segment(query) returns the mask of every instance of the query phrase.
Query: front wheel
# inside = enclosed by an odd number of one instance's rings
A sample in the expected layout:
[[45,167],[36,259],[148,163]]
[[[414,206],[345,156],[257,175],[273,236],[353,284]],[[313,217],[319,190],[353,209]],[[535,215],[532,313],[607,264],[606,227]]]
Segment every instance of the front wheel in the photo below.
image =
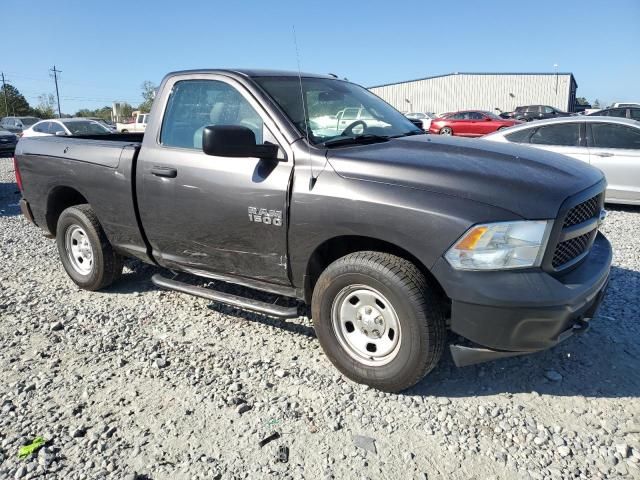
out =
[[61,261],[69,277],[80,287],[87,290],[98,290],[107,286],[121,277],[124,261],[123,257],[114,251],[90,206],[85,204],[68,208],[61,213],[57,224],[56,241]]
[[420,270],[409,261],[386,253],[368,251],[350,254],[335,261],[322,273],[315,287],[312,302],[312,315],[316,334],[324,351],[335,366],[348,378],[384,391],[397,392],[413,386],[437,365],[445,346],[445,322],[441,299]]
[[439,134],[442,135],[449,136],[453,135],[453,132],[451,128],[449,127],[444,127],[440,130]]

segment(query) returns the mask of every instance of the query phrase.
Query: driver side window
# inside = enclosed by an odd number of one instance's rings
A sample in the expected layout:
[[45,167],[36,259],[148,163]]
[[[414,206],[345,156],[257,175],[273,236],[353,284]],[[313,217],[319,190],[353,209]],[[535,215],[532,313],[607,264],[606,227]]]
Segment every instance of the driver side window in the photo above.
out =
[[263,144],[263,123],[261,117],[243,96],[233,87],[223,82],[212,80],[186,80],[175,83],[169,98],[162,125],[160,140],[163,145],[168,146],[195,149],[202,149],[202,132],[206,126],[226,125],[243,126],[248,128],[254,133],[257,144]]

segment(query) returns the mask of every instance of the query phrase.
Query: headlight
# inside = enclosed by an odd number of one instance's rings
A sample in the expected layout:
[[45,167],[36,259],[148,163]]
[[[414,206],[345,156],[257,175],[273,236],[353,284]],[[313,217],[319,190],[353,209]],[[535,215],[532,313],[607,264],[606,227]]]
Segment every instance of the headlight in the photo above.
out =
[[540,266],[552,224],[552,221],[523,221],[503,222],[474,225],[446,252],[445,257],[452,267],[461,270],[495,270],[521,268]]

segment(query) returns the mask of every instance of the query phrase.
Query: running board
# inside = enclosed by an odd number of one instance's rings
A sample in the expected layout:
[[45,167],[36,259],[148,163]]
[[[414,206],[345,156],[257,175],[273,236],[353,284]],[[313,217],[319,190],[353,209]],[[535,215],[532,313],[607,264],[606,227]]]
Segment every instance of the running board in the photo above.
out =
[[454,363],[458,367],[463,367],[494,360],[522,355],[530,352],[518,352],[498,351],[486,348],[477,348],[458,345],[450,345],[450,350]]
[[284,318],[298,318],[298,307],[284,307],[240,296],[229,294],[206,288],[195,286],[175,280],[169,279],[159,274],[154,274],[151,279],[154,284],[160,287],[185,293],[243,309],[275,317]]

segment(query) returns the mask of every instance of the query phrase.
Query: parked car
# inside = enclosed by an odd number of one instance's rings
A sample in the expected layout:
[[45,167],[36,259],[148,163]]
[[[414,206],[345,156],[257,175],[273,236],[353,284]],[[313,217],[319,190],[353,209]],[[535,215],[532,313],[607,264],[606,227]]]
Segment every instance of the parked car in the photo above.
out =
[[611,203],[640,204],[640,123],[633,120],[613,117],[589,116],[571,118],[555,119],[536,122],[532,125],[524,125],[484,137],[490,141],[519,143],[569,156],[598,168],[604,172],[608,183],[606,194],[606,200]]
[[18,139],[17,135],[13,133],[6,130],[0,129],[0,158],[4,157],[13,156]]
[[512,112],[511,117],[522,121],[530,121],[551,118],[555,118],[571,116],[572,114],[568,112],[561,111],[553,107],[546,105],[530,105],[526,106],[519,106]]
[[588,116],[609,116],[614,117],[629,118],[635,120],[640,121],[640,106],[638,107],[625,107],[609,108],[597,111],[593,113],[589,113]]
[[38,122],[23,132],[23,137],[31,137],[56,135],[60,136],[71,135],[93,135],[108,134],[112,132],[100,123],[86,118],[78,117],[80,118],[69,118],[46,120]]
[[[428,136],[395,109],[362,87],[330,76],[250,70],[193,70],[168,74],[161,83],[145,134],[108,134],[101,140],[70,137],[26,137],[18,143],[15,162],[22,214],[55,237],[62,264],[73,282],[87,290],[103,289],[120,277],[127,256],[183,274],[153,275],[155,285],[271,316],[298,318],[298,302],[310,305],[316,335],[329,360],[349,378],[385,391],[400,391],[413,385],[436,366],[446,345],[447,327],[473,343],[450,346],[457,366],[539,351],[586,329],[605,293],[612,257],[610,242],[598,231],[606,182],[600,170],[562,156],[516,145]],[[316,118],[335,115],[355,105],[374,115],[377,125],[358,119],[337,132],[320,125]],[[207,279],[215,279],[289,298],[285,304],[199,286]]]
[[431,121],[429,132],[433,134],[462,136],[471,137],[478,137],[498,130],[516,125],[522,122],[516,120],[504,119],[488,111],[462,111],[447,114]]
[[404,115],[411,120],[419,120],[421,123],[421,127],[424,131],[428,132],[430,127],[431,121],[437,117],[435,113],[429,112],[411,112]]
[[631,107],[640,108],[640,103],[636,102],[616,102],[615,104],[614,102],[610,108],[618,108]]
[[0,129],[2,129],[16,134],[19,136],[21,136],[24,129],[27,129],[40,120],[39,118],[35,117],[24,116],[22,117],[4,117],[0,122]]
[[122,133],[137,132],[144,132],[146,128],[148,122],[149,114],[145,114],[138,112],[133,112],[133,122],[123,123],[117,122],[116,127],[117,131]]

